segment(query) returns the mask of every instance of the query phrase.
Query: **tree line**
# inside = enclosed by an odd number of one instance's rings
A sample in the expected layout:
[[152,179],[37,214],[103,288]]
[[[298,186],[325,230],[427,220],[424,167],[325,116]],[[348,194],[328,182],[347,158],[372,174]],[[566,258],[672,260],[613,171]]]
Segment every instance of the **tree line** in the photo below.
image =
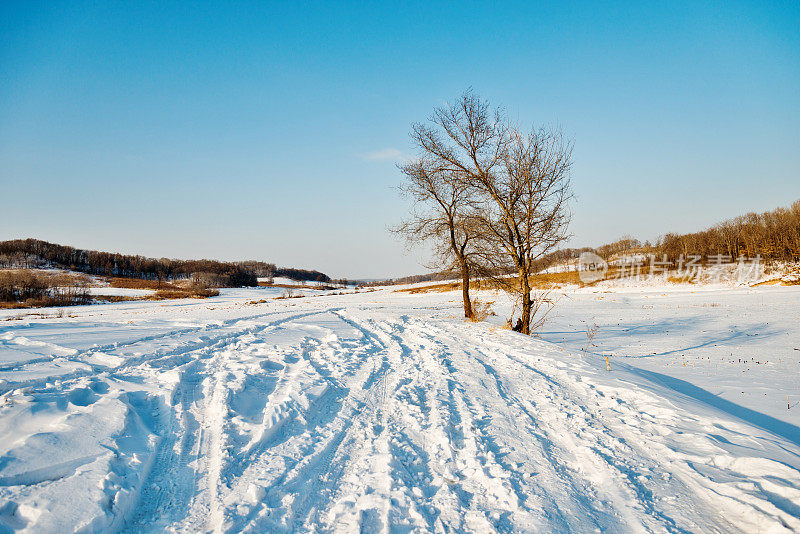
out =
[[449,271],[440,271],[437,272],[394,278],[382,280],[375,280],[363,283],[363,285],[373,287],[407,284],[413,284],[426,282],[450,280],[457,277],[460,277],[460,273]]
[[293,280],[300,281],[330,282],[331,281],[330,277],[325,274],[315,270],[309,270],[294,268],[276,268],[271,276],[289,278]]
[[258,278],[270,278],[279,277],[288,278],[297,281],[331,282],[331,278],[327,275],[319,271],[315,270],[285,267],[276,267],[276,264],[249,260],[249,261],[236,262],[236,264],[255,274]]
[[562,265],[578,259],[583,252],[593,252],[607,260],[626,254],[642,254],[651,255],[659,260],[677,264],[681,257],[700,256],[700,263],[705,263],[711,258],[729,258],[732,263],[739,258],[745,258],[749,261],[757,257],[764,263],[787,262],[800,262],[800,199],[788,206],[761,213],[753,212],[723,221],[703,231],[684,234],[668,233],[658,238],[651,244],[626,235],[611,243],[596,247],[568,248],[559,249],[543,256],[537,262],[536,273],[555,265]]
[[330,280],[326,275],[317,271],[289,268],[277,268],[274,264],[254,261],[240,262],[222,262],[214,260],[181,260],[165,258],[158,259],[141,256],[80,249],[35,239],[21,239],[0,242],[0,267],[23,268],[57,267],[94,275],[163,280],[187,278],[202,275],[209,284],[224,287],[256,286],[258,276],[285,276],[301,280]]
[[658,240],[653,247],[659,256],[665,255],[669,261],[676,261],[680,256],[699,255],[706,257],[714,255],[730,256],[734,260],[739,257],[754,258],[759,255],[766,263],[779,261],[790,262],[800,261],[800,199],[788,206],[762,213],[750,213],[724,221],[703,231],[686,234],[667,234]]
[[529,281],[538,261],[566,239],[570,213],[567,204],[571,196],[570,180],[572,142],[564,137],[558,128],[546,126],[523,131],[512,122],[502,108],[495,107],[468,90],[453,103],[436,108],[427,123],[412,124],[411,137],[418,156],[400,168],[406,178],[400,190],[414,201],[411,215],[395,229],[413,244],[425,241],[434,248],[436,266],[446,271],[458,272],[462,280],[462,298],[465,318],[475,318],[469,283],[472,276],[488,278],[511,295],[515,305],[508,323],[515,330],[528,335],[536,326],[536,314],[547,295],[533,292]]
[[594,252],[606,260],[610,260],[620,255],[638,253],[652,255],[659,260],[677,263],[681,257],[700,256],[702,264],[712,257],[728,257],[733,262],[742,257],[749,260],[758,257],[765,263],[800,261],[800,199],[788,206],[761,213],[753,212],[723,221],[703,231],[684,234],[668,233],[658,238],[651,244],[626,235],[611,243],[596,247],[570,248],[559,249],[540,258],[536,268],[538,272],[554,265],[564,264],[579,258],[582,252]]

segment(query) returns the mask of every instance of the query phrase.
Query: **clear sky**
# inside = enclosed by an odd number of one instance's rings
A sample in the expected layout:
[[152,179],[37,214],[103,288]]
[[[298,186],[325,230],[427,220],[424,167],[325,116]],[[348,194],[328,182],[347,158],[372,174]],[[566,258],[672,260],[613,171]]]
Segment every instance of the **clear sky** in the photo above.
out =
[[800,197],[800,4],[759,2],[503,3],[295,3],[33,2],[0,2],[0,239],[34,237],[81,247],[155,256],[266,260],[289,266],[317,268],[333,276],[382,277],[424,272],[421,252],[408,252],[385,228],[401,219],[408,207],[394,189],[401,177],[394,164],[410,152],[409,125],[468,88],[504,107],[522,124],[558,122],[574,141],[572,246],[599,245],[627,233],[646,240],[664,233],[699,230],[727,217],[786,205]]

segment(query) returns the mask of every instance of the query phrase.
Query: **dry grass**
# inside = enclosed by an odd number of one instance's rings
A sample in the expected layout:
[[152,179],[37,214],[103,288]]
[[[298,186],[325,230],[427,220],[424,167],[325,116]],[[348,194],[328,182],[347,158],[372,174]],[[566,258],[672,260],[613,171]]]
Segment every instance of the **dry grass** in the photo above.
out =
[[485,302],[475,299],[472,304],[473,312],[473,316],[470,320],[473,322],[482,322],[490,316],[496,315],[492,308],[494,301]]
[[101,303],[112,303],[132,301],[141,300],[141,297],[132,296],[114,295],[95,295],[91,297],[93,301]]
[[155,294],[144,297],[144,300],[158,300],[175,299],[188,298],[203,299],[220,295],[219,291],[215,289],[203,287],[189,286],[190,287],[171,289],[165,289],[157,290]]
[[757,284],[754,284],[754,286],[769,285],[778,285],[789,286],[800,285],[800,278],[796,279],[773,279],[761,282]]
[[567,285],[577,285],[581,286],[586,285],[581,282],[578,271],[571,271],[567,272],[547,273],[536,274],[530,278],[530,283],[533,288],[538,289],[549,289],[560,286]]
[[[650,272],[650,265],[645,263],[632,273],[630,267],[623,268],[616,266],[609,266],[608,270],[603,278],[586,284],[582,282],[578,271],[574,271],[536,274],[529,278],[529,282],[532,289],[543,290],[550,290],[565,286],[576,286],[583,287],[592,286],[602,281],[614,279],[623,276],[648,276]],[[394,290],[397,292],[413,294],[432,292],[460,291],[462,286],[460,282],[452,281]],[[470,290],[496,290],[503,289],[496,283],[490,280],[471,280],[470,285]],[[692,282],[687,276],[669,276],[668,281],[674,283]],[[511,286],[518,284],[518,279],[510,276],[507,280]]]
[[[580,279],[577,271],[570,272],[546,273],[534,275],[530,277],[530,284],[533,289],[552,289],[560,286],[569,285],[576,285],[580,286],[589,285],[593,285],[596,281],[589,284],[583,284]],[[395,290],[395,292],[401,292],[413,294],[432,292],[437,292],[460,291],[462,287],[461,282],[446,282],[421,286]],[[491,280],[472,280],[470,283],[470,290],[497,290],[502,288]],[[507,280],[513,284],[518,284],[518,278],[511,277]],[[613,277],[612,269],[609,269],[609,275],[605,279]]]
[[117,288],[145,290],[152,290],[156,293],[142,297],[115,297],[101,296],[102,300],[114,302],[129,300],[149,300],[154,301],[172,299],[190,298],[203,299],[219,295],[219,291],[203,285],[193,284],[191,280],[163,281],[148,279],[111,277],[107,278],[110,287]]
[[[433,284],[424,286],[407,288],[394,290],[394,292],[399,292],[413,294],[433,292],[445,292],[459,290],[461,289],[461,283],[455,282],[450,283],[445,283]],[[470,287],[471,289],[475,288],[476,282],[471,282]]]
[[257,286],[264,287],[289,288],[296,289],[305,288],[309,286],[298,284],[279,284],[271,283],[264,281],[259,281]]
[[47,307],[47,304],[36,299],[29,299],[23,302],[0,302],[0,309],[21,309],[43,307]]
[[782,285],[784,282],[780,279],[769,279],[771,280],[766,280],[755,284],[754,283],[752,287],[762,286],[773,285]]
[[316,285],[294,284],[280,284],[270,283],[263,281],[258,282],[258,286],[263,287],[268,287],[290,289],[303,289],[326,290],[332,290],[341,289],[341,288],[328,285]]

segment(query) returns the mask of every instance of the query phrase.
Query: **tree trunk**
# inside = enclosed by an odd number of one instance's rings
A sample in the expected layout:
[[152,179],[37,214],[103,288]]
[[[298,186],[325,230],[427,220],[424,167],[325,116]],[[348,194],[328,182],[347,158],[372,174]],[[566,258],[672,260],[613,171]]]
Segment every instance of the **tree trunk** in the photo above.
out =
[[521,325],[520,332],[526,335],[530,335],[531,314],[532,310],[532,304],[530,296],[530,290],[528,289],[523,295]]
[[527,273],[522,273],[521,271],[520,277],[521,315],[513,329],[514,330],[526,335],[530,335],[530,330],[532,307],[532,302],[530,294],[531,288],[528,280]]
[[463,261],[461,265],[462,281],[462,292],[464,312],[465,318],[470,319],[474,318],[474,314],[470,297],[469,292],[470,279],[469,266]]

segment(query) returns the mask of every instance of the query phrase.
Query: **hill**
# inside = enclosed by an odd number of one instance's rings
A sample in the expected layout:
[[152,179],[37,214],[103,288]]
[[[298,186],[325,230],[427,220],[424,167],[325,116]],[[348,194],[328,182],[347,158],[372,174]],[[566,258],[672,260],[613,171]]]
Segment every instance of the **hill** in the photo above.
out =
[[259,276],[282,276],[301,281],[315,281],[326,282],[331,279],[320,271],[284,267],[278,268],[274,264],[256,261],[236,262],[224,262],[206,259],[186,260],[163,258],[158,259],[139,255],[133,255],[82,249],[28,238],[0,242],[0,268],[16,268],[25,269],[55,267],[95,275],[129,278],[166,280],[192,278],[201,278],[210,285],[226,287],[257,286]]

